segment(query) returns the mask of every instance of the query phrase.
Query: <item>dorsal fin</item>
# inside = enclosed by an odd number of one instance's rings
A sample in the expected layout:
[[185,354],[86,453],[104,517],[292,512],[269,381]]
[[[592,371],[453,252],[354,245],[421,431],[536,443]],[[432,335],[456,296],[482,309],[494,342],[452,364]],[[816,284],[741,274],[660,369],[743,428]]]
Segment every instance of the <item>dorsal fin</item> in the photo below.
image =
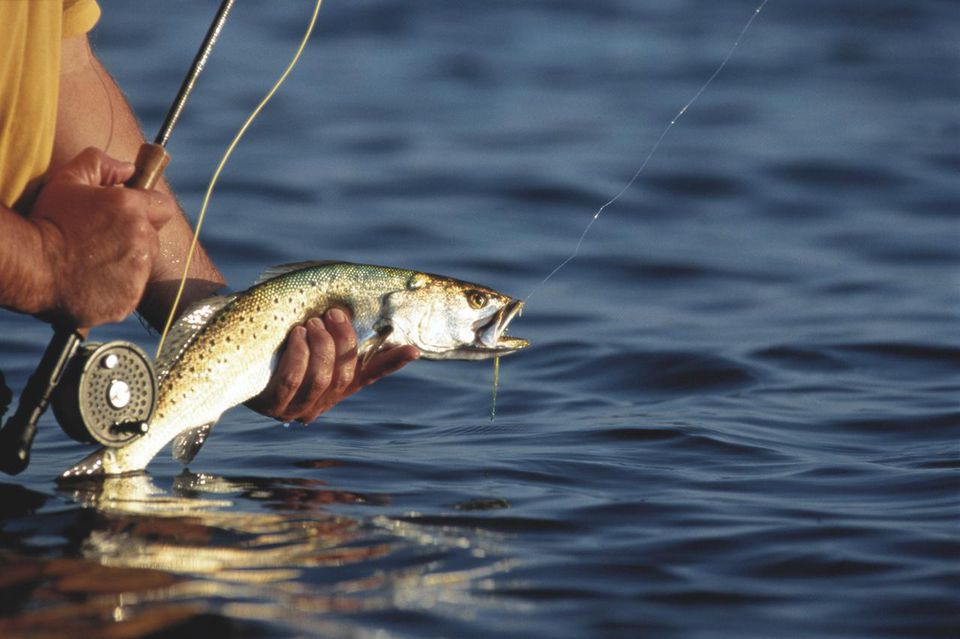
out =
[[190,306],[171,328],[165,340],[164,345],[155,362],[155,369],[159,380],[164,378],[172,365],[198,332],[216,312],[235,299],[236,295],[229,295],[225,296],[216,296],[204,299]]
[[172,446],[172,455],[174,459],[185,465],[191,462],[207,439],[209,434],[217,420],[182,431],[174,438]]
[[336,260],[318,260],[316,261],[304,261],[300,262],[283,264],[270,267],[263,271],[257,278],[253,284],[256,285],[288,273],[307,268],[316,267],[332,264],[343,263]]

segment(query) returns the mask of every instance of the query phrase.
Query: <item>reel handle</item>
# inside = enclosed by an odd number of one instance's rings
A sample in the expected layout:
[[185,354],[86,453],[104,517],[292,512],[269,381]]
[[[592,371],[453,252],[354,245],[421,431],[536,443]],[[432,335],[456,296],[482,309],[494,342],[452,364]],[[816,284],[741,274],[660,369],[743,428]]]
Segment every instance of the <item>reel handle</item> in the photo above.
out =
[[20,396],[16,412],[9,418],[0,433],[0,470],[11,475],[19,474],[28,466],[30,459],[30,452],[37,428],[37,423],[49,404],[52,393],[68,364],[82,341],[82,337],[76,330],[60,326],[55,328],[54,335],[46,349],[36,370],[30,377]]

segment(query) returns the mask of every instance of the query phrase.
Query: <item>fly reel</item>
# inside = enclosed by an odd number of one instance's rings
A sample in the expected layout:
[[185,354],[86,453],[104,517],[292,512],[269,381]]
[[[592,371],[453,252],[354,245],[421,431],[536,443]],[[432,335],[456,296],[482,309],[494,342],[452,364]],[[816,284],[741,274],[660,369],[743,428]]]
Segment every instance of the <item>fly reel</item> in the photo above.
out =
[[108,447],[120,447],[147,431],[147,426],[156,404],[157,386],[152,364],[146,354],[134,344],[122,340],[102,344],[88,343],[81,345],[69,363],[51,398],[54,415],[64,432],[74,439],[87,443],[97,442]]
[[69,436],[79,441],[89,443],[97,442],[109,447],[120,447],[146,432],[156,404],[157,382],[152,363],[146,354],[134,344],[123,341],[84,344],[82,335],[74,329],[61,325],[55,327],[54,334],[34,372],[21,393],[17,409],[0,430],[0,471],[10,474],[18,474],[28,467],[32,445],[40,418],[52,402],[57,422]]

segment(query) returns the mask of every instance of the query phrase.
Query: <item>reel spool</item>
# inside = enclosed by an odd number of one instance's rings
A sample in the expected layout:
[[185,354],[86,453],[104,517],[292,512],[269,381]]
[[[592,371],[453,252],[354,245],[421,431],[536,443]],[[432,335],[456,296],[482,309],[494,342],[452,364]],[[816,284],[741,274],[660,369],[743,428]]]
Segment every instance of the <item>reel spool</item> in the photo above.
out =
[[68,365],[51,398],[54,414],[62,429],[73,439],[87,443],[97,442],[108,447],[120,447],[146,432],[156,404],[157,384],[152,364],[146,354],[134,344],[122,340],[103,344],[87,343],[80,346]]

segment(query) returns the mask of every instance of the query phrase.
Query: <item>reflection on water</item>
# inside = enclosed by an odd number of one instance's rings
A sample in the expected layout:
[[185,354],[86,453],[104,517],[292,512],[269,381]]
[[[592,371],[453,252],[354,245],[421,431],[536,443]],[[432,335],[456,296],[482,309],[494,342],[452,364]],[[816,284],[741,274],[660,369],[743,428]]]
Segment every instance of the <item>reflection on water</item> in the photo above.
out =
[[[49,498],[12,484],[2,486],[7,521],[19,516],[48,519],[25,527],[44,526],[51,546],[65,544],[74,551],[72,558],[50,558],[34,537],[22,551],[0,555],[0,599],[4,600],[0,637],[79,635],[108,628],[110,637],[138,636],[163,629],[192,630],[245,621],[253,628],[266,621],[273,636],[284,630],[336,636],[356,633],[346,617],[352,614],[453,605],[478,609],[471,591],[477,582],[508,570],[511,562],[497,558],[489,542],[450,535],[378,516],[363,520],[324,511],[329,504],[389,504],[388,495],[367,495],[331,490],[320,480],[232,479],[183,471],[168,490],[159,487],[148,474],[63,485],[59,493],[83,507],[62,509],[43,515],[35,514]],[[431,546],[459,546],[472,565],[442,557]],[[8,536],[18,528],[15,524],[6,528]]]

